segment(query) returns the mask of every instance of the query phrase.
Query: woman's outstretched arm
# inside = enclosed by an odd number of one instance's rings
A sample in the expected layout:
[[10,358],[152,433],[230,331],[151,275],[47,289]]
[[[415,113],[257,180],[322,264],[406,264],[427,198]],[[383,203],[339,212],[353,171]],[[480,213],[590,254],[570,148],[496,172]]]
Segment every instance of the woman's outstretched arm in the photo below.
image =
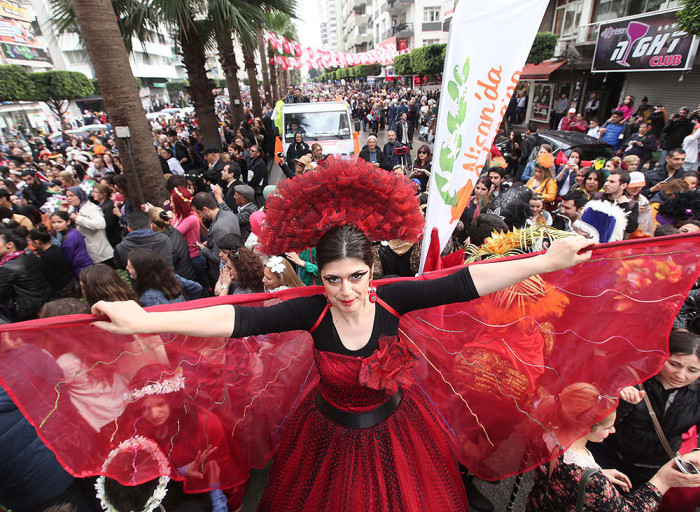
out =
[[134,301],[112,302],[99,301],[92,306],[92,315],[106,315],[110,321],[96,321],[92,325],[112,333],[121,334],[142,334],[166,332],[201,337],[230,337],[235,324],[235,308],[230,305],[221,305],[189,310],[166,312],[147,312]]
[[555,240],[546,253],[532,257],[508,261],[498,261],[470,266],[470,274],[480,297],[500,290],[524,280],[533,275],[565,269],[588,260],[591,255],[591,251],[579,252],[594,243],[594,241],[578,236]]

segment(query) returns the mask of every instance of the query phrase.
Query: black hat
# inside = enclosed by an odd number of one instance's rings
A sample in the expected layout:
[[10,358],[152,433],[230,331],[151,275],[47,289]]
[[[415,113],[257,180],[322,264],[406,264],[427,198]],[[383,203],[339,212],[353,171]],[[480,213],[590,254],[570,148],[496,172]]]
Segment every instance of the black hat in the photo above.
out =
[[202,155],[205,155],[213,153],[221,153],[221,149],[216,145],[212,144],[210,144],[206,146],[202,152]]

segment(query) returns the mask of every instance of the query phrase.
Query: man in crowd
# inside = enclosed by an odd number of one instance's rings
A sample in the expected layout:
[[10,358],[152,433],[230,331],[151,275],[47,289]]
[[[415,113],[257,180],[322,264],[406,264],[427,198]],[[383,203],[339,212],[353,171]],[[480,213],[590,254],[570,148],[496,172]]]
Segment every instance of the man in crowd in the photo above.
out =
[[684,151],[678,147],[669,151],[665,162],[660,162],[656,169],[646,174],[645,178],[646,182],[646,187],[641,191],[645,196],[650,199],[663,188],[664,185],[673,179],[678,178],[683,178],[683,173],[682,168],[684,164],[686,155]]
[[396,148],[406,148],[405,145],[397,141],[395,131],[389,130],[387,133],[387,138],[388,142],[384,145],[383,152],[388,164],[389,168],[392,169],[395,167],[406,163],[405,159],[405,155],[396,155]]
[[583,208],[588,200],[581,190],[573,190],[565,194],[561,202],[557,213],[553,215],[553,220],[552,227],[564,231],[573,231],[573,223],[580,218]]
[[26,185],[21,190],[22,198],[27,201],[28,204],[36,208],[41,208],[49,197],[49,193],[45,184],[38,179],[35,171],[26,168],[21,175]]
[[615,110],[612,114],[610,119],[606,122],[600,130],[601,136],[601,140],[611,145],[614,151],[620,149],[623,140],[625,140],[628,136],[626,132],[626,125],[623,120],[623,112],[619,110]]
[[259,209],[257,207],[253,202],[255,193],[253,188],[245,184],[241,184],[236,186],[235,185],[234,198],[236,207],[233,211],[237,213],[241,236],[245,242],[251,233],[250,215]]
[[141,210],[135,210],[128,214],[127,221],[127,225],[128,235],[115,247],[114,254],[114,260],[117,267],[121,269],[126,268],[129,253],[138,248],[151,249],[160,255],[172,269],[173,267],[173,249],[171,240],[166,234],[151,230],[151,222],[149,214]]
[[386,170],[391,170],[391,167],[382,150],[377,147],[377,137],[371,134],[367,139],[367,145],[359,152],[359,157],[376,166]]
[[168,130],[167,134],[168,140],[173,150],[174,157],[176,158],[186,173],[190,172],[193,169],[194,165],[185,146],[180,140],[176,131],[174,130]]
[[637,202],[625,194],[625,192],[630,182],[630,178],[629,173],[620,171],[611,171],[605,182],[603,192],[599,192],[594,195],[593,199],[606,201],[618,206],[627,213],[627,224],[625,231],[628,235],[632,233],[638,228],[639,206]]
[[222,203],[226,204],[231,211],[235,211],[237,207],[234,197],[235,191],[235,187],[244,183],[241,180],[241,171],[239,165],[235,162],[227,162],[221,172],[221,181],[223,181],[225,186],[222,190],[220,186],[218,191],[216,188],[211,189],[221,208]]
[[267,166],[262,156],[262,151],[261,147],[257,145],[253,145],[249,150],[251,161],[250,172],[252,172],[252,176],[248,180],[248,184],[255,190],[255,202],[258,207],[264,206],[263,189],[267,184]]
[[659,158],[659,164],[664,163],[670,151],[673,149],[682,147],[683,139],[692,133],[692,125],[688,117],[689,111],[689,107],[682,107],[677,114],[673,114],[662,130],[661,154]]
[[490,197],[488,202],[487,209],[493,209],[493,205],[496,199],[501,193],[509,188],[508,184],[504,183],[505,173],[505,169],[497,166],[489,167],[487,175],[491,181],[491,186]]
[[595,119],[597,120],[598,113],[600,106],[600,101],[597,97],[597,93],[593,91],[590,95],[589,100],[585,106],[585,119],[588,121]]
[[[396,139],[402,144],[406,146],[410,149],[412,148],[412,143],[414,132],[414,127],[408,119],[408,115],[407,112],[401,112],[399,119],[395,125],[394,130],[396,134]],[[410,161],[410,155],[409,158]]]
[[239,223],[237,216],[231,211],[220,209],[212,195],[206,192],[200,192],[194,195],[191,205],[192,209],[202,220],[210,223],[209,233],[207,241],[203,243],[199,242],[195,243],[208,263],[208,274],[215,283],[218,278],[219,274],[219,262],[220,264],[218,241],[224,235],[230,233],[241,235]]
[[220,158],[220,150],[218,146],[212,144],[208,144],[201,153],[207,163],[208,169],[213,171],[219,173],[223,170],[225,162]]
[[559,98],[555,100],[554,105],[554,110],[551,121],[550,128],[557,129],[561,120],[566,114],[569,103],[566,93],[562,92]]
[[576,118],[576,109],[572,107],[568,111],[566,116],[561,119],[558,125],[557,129],[560,131],[571,131],[575,125],[576,121],[575,116]]

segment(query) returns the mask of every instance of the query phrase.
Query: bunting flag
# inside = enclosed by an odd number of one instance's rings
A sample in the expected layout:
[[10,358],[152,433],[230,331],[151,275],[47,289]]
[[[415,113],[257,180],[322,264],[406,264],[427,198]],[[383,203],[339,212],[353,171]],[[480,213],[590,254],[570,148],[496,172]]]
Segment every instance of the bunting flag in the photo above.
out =
[[510,0],[494,0],[489,2],[461,2],[457,5],[451,25],[443,75],[432,171],[430,179],[425,234],[422,250],[420,272],[424,271],[427,252],[431,244],[432,228],[438,228],[440,250],[444,248],[467,203],[482,168],[509,102],[547,6],[548,0],[525,0],[515,3]]
[[290,69],[299,69],[303,67],[313,69],[323,69],[331,67],[339,67],[343,68],[361,64],[374,64],[378,63],[384,65],[392,64],[395,56],[404,53],[408,53],[407,49],[400,50],[384,47],[356,54],[333,51],[328,51],[305,47],[286,38],[270,32],[265,32],[264,37],[274,50],[285,53],[291,56],[278,55],[272,58],[269,64],[278,66],[285,70]]

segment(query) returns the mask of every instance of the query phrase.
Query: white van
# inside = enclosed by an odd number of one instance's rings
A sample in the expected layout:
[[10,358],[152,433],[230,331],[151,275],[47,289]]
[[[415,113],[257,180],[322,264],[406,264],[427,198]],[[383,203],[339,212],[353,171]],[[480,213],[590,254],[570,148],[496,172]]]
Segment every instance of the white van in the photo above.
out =
[[324,155],[333,154],[353,155],[355,150],[349,104],[345,102],[332,102],[295,103],[283,105],[282,113],[282,120],[283,132],[281,136],[285,154],[297,131],[302,133],[304,141],[310,146],[317,141],[322,146]]

